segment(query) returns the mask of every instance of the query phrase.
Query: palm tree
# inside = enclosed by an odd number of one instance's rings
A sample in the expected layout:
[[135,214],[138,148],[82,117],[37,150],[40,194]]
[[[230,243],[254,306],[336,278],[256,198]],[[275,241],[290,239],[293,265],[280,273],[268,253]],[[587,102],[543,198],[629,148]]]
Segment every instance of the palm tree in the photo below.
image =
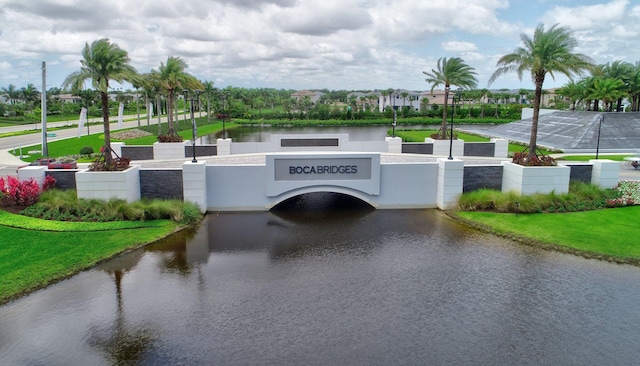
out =
[[158,71],[152,70],[152,77],[167,95],[167,105],[168,127],[167,135],[173,138],[178,137],[173,125],[173,107],[176,94],[176,90],[179,94],[183,89],[195,90],[204,88],[199,80],[193,76],[185,72],[187,65],[183,60],[175,56],[169,56],[166,63],[161,63]]
[[95,41],[90,45],[86,43],[82,53],[83,59],[80,61],[82,66],[80,70],[72,73],[63,81],[62,89],[68,89],[82,90],[85,81],[91,80],[93,88],[100,92],[101,99],[105,141],[104,146],[104,155],[106,163],[110,163],[112,159],[111,154],[110,128],[109,121],[109,100],[108,93],[110,81],[115,81],[120,83],[124,81],[130,81],[134,79],[137,71],[130,64],[130,60],[126,51],[122,49],[115,43],[111,43],[109,39],[104,38]]
[[446,139],[448,135],[446,126],[447,122],[447,106],[450,88],[453,85],[466,89],[476,88],[477,84],[476,72],[460,58],[456,57],[448,59],[445,57],[438,59],[437,66],[437,70],[432,68],[431,72],[422,71],[428,77],[424,80],[431,85],[431,92],[433,93],[434,88],[440,85],[444,86],[445,90],[442,125],[440,129],[440,139]]
[[631,111],[635,112],[639,111],[640,99],[640,60],[633,65],[633,70],[629,79],[628,85],[631,102]]
[[[607,78],[610,78],[619,80],[626,86],[632,77],[633,73],[633,65],[629,63],[617,60],[610,64],[608,62],[604,67],[604,72]],[[617,100],[616,112],[620,112],[622,109],[622,100],[625,95],[620,95]],[[608,108],[611,112],[612,107]]]
[[557,89],[557,93],[562,96],[568,98],[570,101],[572,111],[575,111],[577,103],[581,101],[585,95],[584,85],[580,83],[573,80],[571,80],[560,88]]
[[214,82],[205,80],[202,84],[203,84],[203,93],[206,95],[207,99],[207,122],[210,122],[211,108],[211,99],[214,93]]
[[12,84],[9,84],[7,88],[2,87],[2,94],[6,96],[12,106],[14,104],[21,98],[22,94],[20,90],[16,88],[16,86]]
[[622,98],[625,93],[625,85],[622,80],[613,78],[603,78],[599,79],[596,79],[592,88],[589,92],[591,96],[594,100],[603,100],[605,111],[611,112],[613,109],[613,102]]
[[533,102],[533,112],[531,132],[527,160],[532,162],[536,160],[538,123],[543,84],[547,73],[554,78],[554,73],[558,72],[565,75],[571,79],[574,74],[580,75],[584,71],[593,67],[593,61],[588,56],[572,52],[578,44],[569,28],[559,27],[557,23],[547,30],[542,23],[535,29],[533,38],[521,33],[521,39],[524,45],[516,49],[513,53],[502,56],[497,63],[498,68],[489,79],[489,85],[500,76],[515,71],[520,79],[525,71],[529,71],[535,85],[535,90]]

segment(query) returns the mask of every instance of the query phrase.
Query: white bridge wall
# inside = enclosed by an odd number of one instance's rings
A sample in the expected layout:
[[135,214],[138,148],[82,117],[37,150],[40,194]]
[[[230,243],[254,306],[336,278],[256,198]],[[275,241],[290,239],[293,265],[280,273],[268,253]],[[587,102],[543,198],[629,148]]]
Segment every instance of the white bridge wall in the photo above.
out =
[[206,171],[207,211],[263,211],[268,210],[287,199],[301,194],[315,192],[330,192],[347,194],[360,199],[379,209],[416,208],[434,208],[439,206],[437,201],[439,165],[435,162],[426,162],[424,163],[407,163],[379,164],[379,176],[374,178],[373,184],[380,186],[378,194],[369,194],[349,180],[339,181],[313,181],[291,186],[276,195],[269,192],[273,177],[271,169],[266,165],[208,165]]

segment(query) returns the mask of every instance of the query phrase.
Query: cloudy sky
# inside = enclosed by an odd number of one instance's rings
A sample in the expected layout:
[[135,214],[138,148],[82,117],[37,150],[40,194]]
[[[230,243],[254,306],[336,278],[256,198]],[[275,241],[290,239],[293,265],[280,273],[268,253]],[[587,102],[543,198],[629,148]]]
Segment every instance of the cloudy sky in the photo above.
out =
[[[588,55],[601,64],[618,60],[640,62],[640,3],[636,0],[383,0],[203,0],[195,1],[153,0],[0,0],[0,88],[13,84],[19,88],[31,83],[41,88],[41,62],[47,61],[47,88],[60,86],[66,76],[80,67],[81,51],[86,42],[107,38],[129,52],[132,63],[140,73],[155,69],[170,56],[180,56],[189,66],[187,71],[201,80],[213,80],[216,86],[263,87],[294,89],[332,89],[365,90],[396,88],[415,90],[429,89],[421,71],[431,71],[440,57],[461,57],[478,72],[479,88],[485,87],[499,57],[518,48],[521,33],[531,35],[537,24],[568,26],[573,30],[579,42],[578,52]],[[529,76],[521,81],[514,75],[499,78],[490,88],[534,88]],[[545,87],[562,86],[566,78],[545,81]]]

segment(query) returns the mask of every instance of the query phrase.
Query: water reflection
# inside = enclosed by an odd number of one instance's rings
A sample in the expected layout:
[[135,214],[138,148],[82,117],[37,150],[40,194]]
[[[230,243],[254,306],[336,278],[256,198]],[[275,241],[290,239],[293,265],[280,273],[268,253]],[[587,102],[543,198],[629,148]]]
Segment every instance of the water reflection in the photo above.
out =
[[[260,364],[291,365],[481,364],[502,365],[525,364],[634,364],[640,357],[637,329],[640,325],[640,269],[533,249],[466,229],[436,210],[372,210],[364,208],[332,212],[290,211],[239,213],[210,213],[197,231],[175,235],[164,241],[130,253],[0,308],[0,365],[214,364],[239,365]],[[287,203],[296,208],[315,197],[307,197]]]

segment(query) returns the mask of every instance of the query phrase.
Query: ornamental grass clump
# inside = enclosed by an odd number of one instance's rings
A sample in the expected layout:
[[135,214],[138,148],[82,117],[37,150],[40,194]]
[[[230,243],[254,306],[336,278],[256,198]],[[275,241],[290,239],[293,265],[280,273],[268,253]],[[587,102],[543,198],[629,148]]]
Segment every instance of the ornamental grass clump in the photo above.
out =
[[[459,200],[458,209],[466,211],[490,211],[508,213],[540,213],[545,212],[556,213],[584,211],[615,206],[616,199],[621,196],[618,190],[602,189],[597,186],[580,182],[570,182],[569,193],[559,194],[552,192],[548,194],[520,195],[513,192],[504,193],[496,190],[484,189],[463,194]],[[625,198],[620,201],[626,204],[629,200]],[[638,184],[635,191],[638,195]]]
[[168,219],[188,225],[196,225],[202,217],[198,207],[191,203],[178,200],[142,200],[132,203],[128,203],[124,200],[114,199],[107,201],[92,199],[78,199],[74,190],[50,190],[41,195],[39,202],[21,211],[22,215],[50,220],[84,222],[138,221],[144,221]]

